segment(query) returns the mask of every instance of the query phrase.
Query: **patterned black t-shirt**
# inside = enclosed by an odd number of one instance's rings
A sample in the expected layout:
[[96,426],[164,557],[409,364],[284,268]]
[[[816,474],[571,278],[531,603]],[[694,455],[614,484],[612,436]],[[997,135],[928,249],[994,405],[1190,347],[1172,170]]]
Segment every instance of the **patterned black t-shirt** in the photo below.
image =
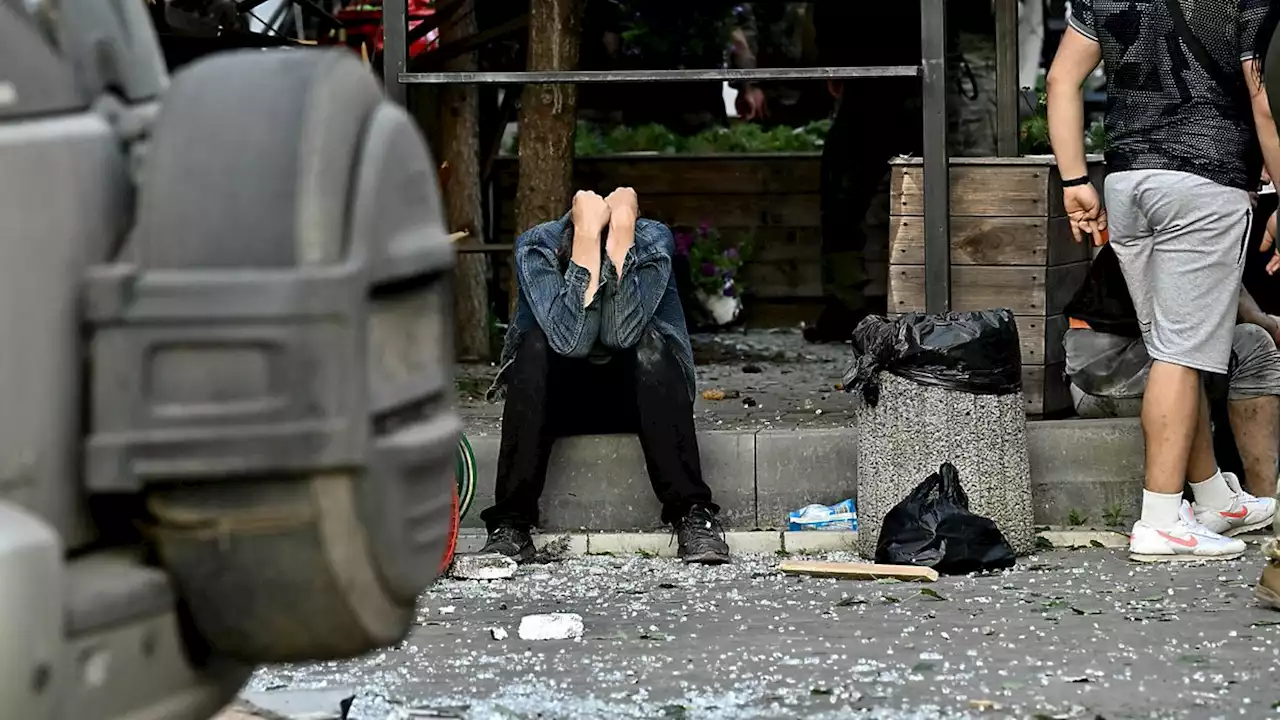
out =
[[[1069,22],[1077,31],[1101,44],[1107,83],[1107,170],[1160,169],[1193,173],[1224,185],[1249,190],[1257,189],[1261,167],[1261,158],[1240,63],[1253,57],[1254,43],[1267,11],[1269,0],[1072,0]],[[1203,69],[1179,38],[1165,2],[1180,2],[1189,27],[1224,74],[1239,81],[1238,87],[1224,88],[1214,80],[1214,71]]]

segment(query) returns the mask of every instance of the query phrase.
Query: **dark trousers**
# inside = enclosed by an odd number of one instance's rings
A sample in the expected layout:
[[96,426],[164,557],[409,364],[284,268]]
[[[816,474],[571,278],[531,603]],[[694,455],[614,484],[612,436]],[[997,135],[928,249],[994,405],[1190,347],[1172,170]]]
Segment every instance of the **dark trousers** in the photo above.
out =
[[921,155],[922,149],[922,121],[919,81],[907,83],[895,79],[847,82],[824,147],[821,162],[821,206],[823,284],[828,303],[852,312],[863,311],[865,304],[864,291],[869,282],[864,255],[867,238],[863,222],[894,157],[901,154]]
[[506,378],[507,387],[496,481],[495,504],[481,514],[489,530],[503,524],[527,528],[537,526],[539,519],[538,503],[545,484],[548,460],[556,438],[590,434],[638,434],[654,491],[662,506],[662,522],[671,524],[685,515],[694,504],[716,510],[710,489],[703,480],[688,386],[681,364],[659,333],[650,327],[635,348],[614,354],[608,363],[599,364],[583,359],[565,358],[552,351],[541,329],[525,333]]

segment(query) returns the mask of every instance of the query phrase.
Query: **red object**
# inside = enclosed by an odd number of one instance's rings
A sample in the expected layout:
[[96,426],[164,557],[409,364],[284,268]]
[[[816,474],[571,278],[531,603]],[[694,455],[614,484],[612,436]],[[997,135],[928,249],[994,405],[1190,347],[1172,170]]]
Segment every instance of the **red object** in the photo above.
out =
[[[355,2],[348,5],[335,15],[345,26],[346,39],[345,44],[358,52],[362,45],[370,48],[371,54],[382,53],[384,42],[382,8],[382,0],[371,0],[367,2]],[[410,31],[419,26],[434,13],[433,0],[407,0],[408,27]],[[424,36],[411,44],[408,50],[409,59],[415,58],[422,54],[438,47],[438,30],[433,29]],[[336,35],[328,40],[335,45],[340,41]]]
[[439,574],[443,576],[449,569],[455,554],[460,524],[459,511],[460,500],[458,494],[456,483],[453,485],[452,502],[451,525],[444,555],[440,567]]

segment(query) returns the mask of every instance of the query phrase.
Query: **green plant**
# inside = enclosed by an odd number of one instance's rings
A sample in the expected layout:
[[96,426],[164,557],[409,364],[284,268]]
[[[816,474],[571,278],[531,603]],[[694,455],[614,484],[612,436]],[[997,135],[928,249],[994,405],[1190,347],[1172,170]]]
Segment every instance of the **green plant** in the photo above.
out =
[[[1041,87],[1036,94],[1037,100],[1030,116],[1022,120],[1019,127],[1019,152],[1024,155],[1040,155],[1052,153],[1047,117],[1047,95]],[[1084,142],[1086,153],[1104,153],[1107,146],[1105,127],[1101,120],[1097,120],[1086,129]]]
[[1089,520],[1088,516],[1082,515],[1078,510],[1073,508],[1069,512],[1067,518],[1067,524],[1074,527],[1084,526]]
[[[822,148],[831,125],[831,120],[820,120],[801,127],[780,126],[768,129],[749,123],[736,123],[727,127],[710,128],[691,136],[680,135],[659,124],[650,124],[638,126],[617,126],[607,130],[588,122],[579,122],[575,131],[574,150],[576,157],[605,156],[623,153],[702,154],[813,152]],[[508,144],[504,151],[512,155],[518,150],[518,133]]]
[[725,241],[720,232],[705,222],[695,229],[680,228],[675,231],[675,242],[677,255],[687,256],[691,282],[697,290],[709,296],[739,297],[745,289],[739,276],[742,265],[748,260],[752,252],[751,241],[748,237],[734,244]]
[[1108,526],[1124,526],[1126,519],[1126,513],[1123,505],[1117,503],[1109,506],[1104,509],[1102,515],[1104,523]]

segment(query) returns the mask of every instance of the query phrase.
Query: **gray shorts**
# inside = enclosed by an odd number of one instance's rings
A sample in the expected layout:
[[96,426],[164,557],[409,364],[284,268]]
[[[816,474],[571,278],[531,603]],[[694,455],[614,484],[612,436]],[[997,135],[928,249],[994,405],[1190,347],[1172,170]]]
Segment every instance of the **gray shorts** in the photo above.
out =
[[[1067,371],[1072,380],[1071,391],[1078,416],[1089,419],[1139,416],[1150,365],[1141,343],[1137,340],[1086,330],[1068,330],[1064,339],[1067,355]],[[1269,334],[1257,325],[1239,324],[1233,328],[1232,345],[1233,360],[1229,380],[1229,400],[1235,402],[1270,396],[1280,396],[1280,351]]]
[[1252,220],[1252,203],[1249,194],[1182,171],[1136,170],[1113,173],[1106,178],[1105,191],[1110,239],[1131,293],[1148,353],[1155,360],[1219,374],[1227,373],[1246,248]]

